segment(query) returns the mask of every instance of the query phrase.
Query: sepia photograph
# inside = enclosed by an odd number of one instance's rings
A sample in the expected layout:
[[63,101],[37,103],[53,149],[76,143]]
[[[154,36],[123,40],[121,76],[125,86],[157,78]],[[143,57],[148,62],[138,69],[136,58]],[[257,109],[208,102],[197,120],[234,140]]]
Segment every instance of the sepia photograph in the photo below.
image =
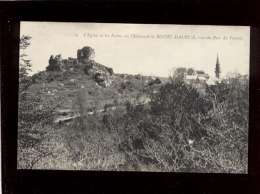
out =
[[189,25],[157,24],[95,23],[55,22],[33,22],[25,21],[20,23],[19,84],[17,158],[17,169],[26,169],[104,171],[184,172],[189,173],[231,173],[248,174],[249,76],[250,59],[250,26]]

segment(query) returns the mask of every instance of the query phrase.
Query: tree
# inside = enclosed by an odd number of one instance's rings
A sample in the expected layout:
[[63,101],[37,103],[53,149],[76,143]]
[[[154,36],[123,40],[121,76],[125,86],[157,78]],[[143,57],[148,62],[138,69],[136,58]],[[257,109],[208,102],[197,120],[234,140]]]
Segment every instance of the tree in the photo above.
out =
[[189,75],[193,75],[195,72],[196,71],[192,68],[189,68],[187,71],[188,76]]
[[199,74],[204,74],[206,73],[202,70],[197,70],[196,73]]
[[175,69],[173,76],[175,79],[179,80],[183,80],[185,76],[185,73],[187,73],[187,69],[183,67],[177,67],[179,68]]
[[26,49],[30,46],[31,36],[26,35],[22,35],[22,36],[20,39],[20,47],[21,55],[20,53],[19,71],[19,92],[23,92],[25,90],[30,86],[30,82],[31,80],[29,76],[29,71],[31,71],[31,66],[32,68],[31,61],[32,60],[26,59],[27,55],[25,52]]

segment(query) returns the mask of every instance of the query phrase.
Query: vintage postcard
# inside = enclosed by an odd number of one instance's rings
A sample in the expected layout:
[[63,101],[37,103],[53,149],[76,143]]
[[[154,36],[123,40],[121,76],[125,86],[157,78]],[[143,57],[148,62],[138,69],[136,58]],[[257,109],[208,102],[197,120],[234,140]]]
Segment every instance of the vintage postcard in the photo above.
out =
[[171,25],[149,24],[89,23],[36,22],[21,22],[20,39],[19,88],[17,169],[43,169],[117,171],[187,172],[210,173],[247,173],[248,165],[249,79],[250,27],[244,26]]

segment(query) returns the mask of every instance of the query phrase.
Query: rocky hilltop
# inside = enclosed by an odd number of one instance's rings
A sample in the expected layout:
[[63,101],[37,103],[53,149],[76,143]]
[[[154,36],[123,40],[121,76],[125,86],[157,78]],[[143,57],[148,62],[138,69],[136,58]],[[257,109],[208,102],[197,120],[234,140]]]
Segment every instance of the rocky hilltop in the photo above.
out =
[[[42,100],[42,104],[53,104],[57,114],[62,116],[58,116],[58,120],[65,120],[87,114],[95,114],[100,112],[109,111],[115,108],[121,108],[121,113],[126,108],[126,104],[129,103],[135,106],[141,104],[145,104],[149,102],[149,94],[157,92],[166,79],[150,76],[123,74],[118,74],[114,73],[113,69],[99,63],[94,60],[95,52],[91,47],[86,46],[77,50],[77,58],[71,58],[63,59],[60,55],[50,56],[48,65],[45,71],[40,72],[32,76],[32,84],[28,91],[33,94],[38,94]],[[105,107],[112,107],[110,109]]]
[[111,85],[111,81],[110,76],[114,75],[113,74],[113,69],[103,65],[93,60],[95,53],[93,49],[90,47],[86,46],[81,49],[77,49],[77,58],[73,58],[69,57],[68,59],[62,59],[61,55],[57,55],[55,56],[51,55],[49,59],[49,64],[46,69],[46,71],[50,72],[51,71],[59,72],[72,71],[70,72],[77,71],[82,71],[87,75],[91,76],[100,86],[107,87]]

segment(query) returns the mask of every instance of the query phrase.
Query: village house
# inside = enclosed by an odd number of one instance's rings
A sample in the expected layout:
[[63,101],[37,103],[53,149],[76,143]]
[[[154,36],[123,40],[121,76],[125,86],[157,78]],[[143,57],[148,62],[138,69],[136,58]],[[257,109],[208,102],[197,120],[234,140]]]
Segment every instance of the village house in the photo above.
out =
[[[205,94],[207,85],[215,85],[220,79],[216,77],[211,77],[206,73],[204,71],[200,71],[200,70],[198,71],[194,71],[190,73],[185,72],[184,75],[184,82],[190,85],[191,85],[199,91],[200,93]],[[217,55],[216,65],[219,65],[219,59]]]
[[187,84],[195,85],[198,84],[202,84],[207,83],[207,82],[209,79],[209,75],[202,71],[194,71],[194,73],[190,75],[189,76],[186,72],[184,75],[184,79]]
[[205,94],[206,90],[207,82],[209,79],[209,75],[205,73],[202,71],[195,71],[192,75],[188,75],[186,72],[184,75],[184,79],[185,83],[186,83],[192,86],[197,89],[200,93]]

